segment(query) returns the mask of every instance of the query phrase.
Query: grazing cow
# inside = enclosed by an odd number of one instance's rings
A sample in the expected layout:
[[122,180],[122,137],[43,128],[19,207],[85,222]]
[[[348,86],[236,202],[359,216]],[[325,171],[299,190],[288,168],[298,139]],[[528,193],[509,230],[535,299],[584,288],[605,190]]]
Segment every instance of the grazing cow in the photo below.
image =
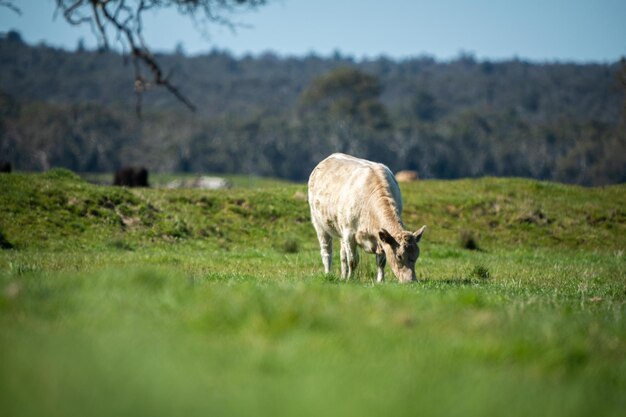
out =
[[337,153],[330,156],[318,164],[311,173],[308,184],[308,199],[311,211],[311,218],[319,240],[325,273],[329,273],[331,268],[333,235],[340,238],[341,278],[350,278],[358,264],[357,244],[366,252],[376,254],[377,274],[377,282],[384,281],[384,268],[387,261],[400,282],[415,281],[415,264],[419,254],[418,242],[422,238],[426,225],[415,232],[406,231],[401,220],[402,202],[399,187],[391,171],[385,165]]
[[0,161],[0,173],[11,173],[12,169],[12,166],[10,162],[2,161]]
[[116,171],[114,178],[113,185],[121,186],[136,187],[148,187],[148,172],[146,168],[142,167],[124,167]]

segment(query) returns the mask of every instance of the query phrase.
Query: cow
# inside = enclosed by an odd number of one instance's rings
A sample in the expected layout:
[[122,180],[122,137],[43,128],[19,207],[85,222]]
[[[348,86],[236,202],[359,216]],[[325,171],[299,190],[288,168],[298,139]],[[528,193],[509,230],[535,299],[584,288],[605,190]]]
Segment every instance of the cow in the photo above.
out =
[[12,166],[10,162],[4,161],[0,161],[0,173],[11,173],[12,171]]
[[308,199],[312,220],[320,245],[320,250],[325,273],[330,273],[332,260],[332,247],[333,237],[338,237],[340,242],[341,278],[348,279],[352,276],[359,262],[357,244],[365,251],[376,255],[377,275],[377,282],[384,282],[384,268],[387,262],[401,283],[416,281],[415,265],[420,253],[418,245],[426,228],[425,224],[417,232],[406,231],[401,218],[402,206],[401,192],[393,174],[385,165],[339,153],[335,153],[323,160],[313,169],[308,182]]
[[418,181],[419,177],[417,171],[409,170],[404,170],[397,172],[395,175],[397,182],[411,182]]
[[123,167],[116,171],[114,178],[113,185],[119,186],[138,187],[148,187],[148,172],[146,168],[142,167]]

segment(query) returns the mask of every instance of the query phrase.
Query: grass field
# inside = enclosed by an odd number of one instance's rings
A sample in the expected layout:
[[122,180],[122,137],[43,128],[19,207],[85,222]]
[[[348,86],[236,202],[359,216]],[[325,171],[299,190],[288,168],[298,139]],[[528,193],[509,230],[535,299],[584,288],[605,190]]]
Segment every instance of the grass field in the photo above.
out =
[[[428,224],[417,269],[418,283],[399,285],[389,270],[386,284],[374,285],[374,257],[363,256],[356,279],[346,282],[324,274],[302,184],[235,179],[236,188],[223,191],[128,189],[91,185],[65,169],[42,174],[0,175],[0,394],[0,416],[154,416],[177,415],[410,416],[418,415],[465,416],[622,416],[626,404],[626,185],[592,189],[519,179],[487,179],[452,181],[423,181],[403,186],[406,225],[412,229]],[[458,240],[470,235],[481,249],[465,250]]]

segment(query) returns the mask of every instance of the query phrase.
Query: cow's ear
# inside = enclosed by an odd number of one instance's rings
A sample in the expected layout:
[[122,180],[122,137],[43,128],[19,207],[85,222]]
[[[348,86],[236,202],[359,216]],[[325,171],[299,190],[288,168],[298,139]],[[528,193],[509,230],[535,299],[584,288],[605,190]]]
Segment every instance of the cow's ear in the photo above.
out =
[[394,238],[387,230],[383,228],[379,232],[379,237],[381,241],[386,243],[393,247],[397,247],[398,245],[397,241]]
[[421,239],[426,228],[426,225],[423,225],[419,230],[414,233],[415,239],[416,237],[416,242],[419,242]]

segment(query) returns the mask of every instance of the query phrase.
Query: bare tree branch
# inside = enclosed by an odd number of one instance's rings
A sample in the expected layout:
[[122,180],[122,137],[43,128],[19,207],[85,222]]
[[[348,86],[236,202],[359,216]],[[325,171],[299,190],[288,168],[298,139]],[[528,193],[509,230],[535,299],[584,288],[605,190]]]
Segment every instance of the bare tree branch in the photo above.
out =
[[89,22],[91,18],[85,17],[81,15],[76,10],[84,4],[84,0],[78,0],[64,11],[64,16],[67,21],[73,25],[78,25],[82,23]]
[[[128,51],[133,61],[134,75],[134,88],[137,98],[136,109],[139,116],[141,112],[142,102],[142,94],[153,86],[163,87],[190,110],[195,111],[196,107],[177,87],[170,82],[170,76],[164,76],[163,71],[143,37],[143,13],[149,10],[174,8],[181,14],[189,17],[198,25],[198,16],[203,20],[202,24],[213,23],[226,26],[232,30],[237,27],[228,16],[237,11],[254,8],[264,4],[267,0],[56,0],[58,10],[62,12],[66,21],[72,25],[90,24],[100,43],[107,49],[110,47],[109,36],[113,35],[116,42],[121,44],[123,51]],[[142,68],[146,68],[151,76],[149,79],[143,75]],[[7,0],[0,0],[0,5],[11,2]]]
[[95,2],[92,2],[92,8],[94,19],[95,25],[106,49],[109,49],[108,39],[103,25],[101,21],[97,6]]
[[21,15],[21,9],[14,5],[12,1],[8,0],[0,0],[0,7],[5,7],[11,10],[16,13],[16,14]]

